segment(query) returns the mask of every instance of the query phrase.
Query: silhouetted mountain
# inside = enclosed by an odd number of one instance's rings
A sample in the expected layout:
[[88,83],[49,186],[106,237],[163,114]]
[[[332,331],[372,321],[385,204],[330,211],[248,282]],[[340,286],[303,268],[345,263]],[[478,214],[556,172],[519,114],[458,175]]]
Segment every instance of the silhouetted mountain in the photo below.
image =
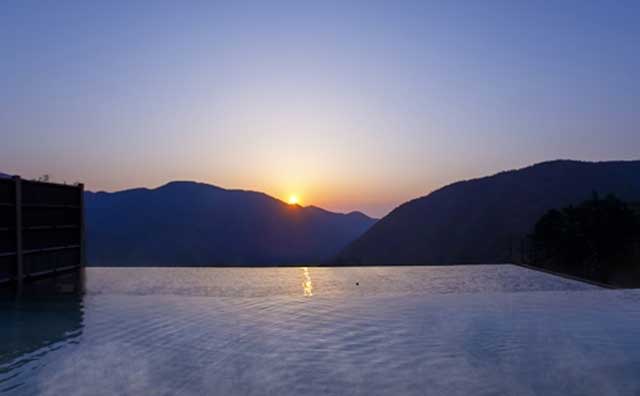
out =
[[86,193],[87,227],[87,246],[90,266],[204,266],[227,265],[266,265],[319,263],[333,256],[370,227],[376,221],[360,213],[336,214],[319,208],[290,205],[262,193],[237,190],[227,190],[210,185],[192,182],[173,182],[156,189],[135,189],[112,193]]
[[640,199],[640,161],[608,162],[596,163],[562,160],[537,164],[523,169],[504,172],[488,177],[454,183],[423,197],[408,202],[398,207],[340,253],[336,259],[337,264],[423,264],[490,263],[510,261],[509,246],[531,232],[536,221],[548,210],[582,202],[592,196],[594,190],[603,195],[612,193],[627,201],[636,201]]
[[13,176],[4,173],[0,173],[0,178],[10,178]]

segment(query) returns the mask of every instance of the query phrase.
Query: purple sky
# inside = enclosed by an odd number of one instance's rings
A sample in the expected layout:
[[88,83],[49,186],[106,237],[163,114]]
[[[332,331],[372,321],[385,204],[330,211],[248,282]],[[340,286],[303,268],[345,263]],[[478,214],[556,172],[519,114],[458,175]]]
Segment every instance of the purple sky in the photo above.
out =
[[90,189],[114,190],[140,186],[153,187],[174,179],[203,181],[224,187],[259,190],[286,200],[290,194],[298,194],[302,202],[340,211],[360,210],[379,217],[405,200],[424,195],[447,183],[556,158],[592,160],[638,159],[640,151],[640,50],[640,3],[635,1],[481,2],[376,1],[266,2],[20,1],[7,1],[0,12],[0,171],[32,177],[47,173],[58,181],[84,181]]

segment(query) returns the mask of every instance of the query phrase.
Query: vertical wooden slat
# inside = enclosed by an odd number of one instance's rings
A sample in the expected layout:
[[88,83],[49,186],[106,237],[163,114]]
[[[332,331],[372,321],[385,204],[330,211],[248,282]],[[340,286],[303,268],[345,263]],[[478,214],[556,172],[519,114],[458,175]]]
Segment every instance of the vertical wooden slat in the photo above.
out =
[[84,191],[84,184],[78,184],[80,197],[79,204],[79,216],[80,242],[79,240],[80,248],[80,267],[86,267],[86,254],[85,241],[86,243],[85,234],[85,214]]
[[23,260],[23,246],[22,207],[22,185],[20,176],[14,176],[15,190],[15,218],[16,258],[16,276],[19,291],[22,287],[24,275]]
[[514,259],[513,238],[513,235],[509,236],[509,256],[508,261],[511,265],[515,260]]

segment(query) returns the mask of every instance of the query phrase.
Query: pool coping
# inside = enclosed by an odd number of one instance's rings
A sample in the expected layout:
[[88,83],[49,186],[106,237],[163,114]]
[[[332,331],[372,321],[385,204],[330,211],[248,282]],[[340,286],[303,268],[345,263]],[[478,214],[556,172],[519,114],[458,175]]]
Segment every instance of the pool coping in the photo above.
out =
[[613,285],[598,282],[579,277],[542,268],[519,263],[509,263],[515,266],[519,266],[528,269],[545,273],[567,279],[581,282],[607,289],[615,289],[613,290],[621,289],[625,289],[625,288]]

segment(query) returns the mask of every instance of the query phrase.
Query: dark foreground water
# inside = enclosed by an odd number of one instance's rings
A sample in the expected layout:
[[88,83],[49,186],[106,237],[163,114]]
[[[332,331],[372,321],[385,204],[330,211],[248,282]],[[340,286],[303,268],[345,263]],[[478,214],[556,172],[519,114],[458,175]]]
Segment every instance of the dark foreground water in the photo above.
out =
[[86,293],[81,299],[75,296],[4,298],[0,304],[0,394],[33,395],[338,395],[496,395],[634,395],[640,393],[640,291],[611,291],[513,266],[427,267],[242,269],[87,269]]

